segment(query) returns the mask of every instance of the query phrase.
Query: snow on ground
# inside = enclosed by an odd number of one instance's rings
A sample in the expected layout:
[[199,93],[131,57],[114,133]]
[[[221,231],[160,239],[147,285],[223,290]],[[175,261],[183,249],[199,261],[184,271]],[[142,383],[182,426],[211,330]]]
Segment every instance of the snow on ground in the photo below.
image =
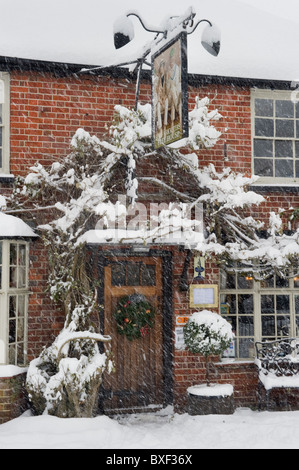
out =
[[113,419],[103,415],[92,419],[63,419],[45,415],[33,417],[28,410],[21,417],[4,424],[0,425],[0,449],[152,449],[292,449],[299,449],[299,411],[291,412],[258,412],[245,408],[238,408],[233,415],[223,415],[191,416],[187,414],[174,414],[171,406],[159,412],[118,417]]

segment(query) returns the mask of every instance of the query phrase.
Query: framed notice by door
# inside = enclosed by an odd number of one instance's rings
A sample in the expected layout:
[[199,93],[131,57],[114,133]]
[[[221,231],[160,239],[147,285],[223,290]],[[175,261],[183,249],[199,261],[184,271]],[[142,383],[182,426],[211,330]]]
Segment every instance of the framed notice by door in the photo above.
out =
[[190,285],[190,307],[193,308],[199,307],[210,308],[216,308],[218,305],[218,285],[195,285]]

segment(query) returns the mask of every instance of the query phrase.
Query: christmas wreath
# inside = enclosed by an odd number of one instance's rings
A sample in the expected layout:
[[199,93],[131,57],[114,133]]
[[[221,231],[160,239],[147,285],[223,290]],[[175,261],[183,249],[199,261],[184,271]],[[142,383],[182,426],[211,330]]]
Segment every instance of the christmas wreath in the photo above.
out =
[[150,329],[154,326],[155,309],[146,299],[143,295],[135,294],[121,298],[115,310],[114,317],[117,323],[117,331],[121,334],[125,335],[131,341],[145,336],[150,333]]

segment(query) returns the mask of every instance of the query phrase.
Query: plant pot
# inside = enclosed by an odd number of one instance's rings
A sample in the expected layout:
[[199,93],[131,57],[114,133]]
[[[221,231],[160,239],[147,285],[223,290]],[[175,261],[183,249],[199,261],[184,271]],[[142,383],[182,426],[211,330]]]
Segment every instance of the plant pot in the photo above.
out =
[[188,396],[188,414],[193,415],[224,414],[233,414],[235,410],[233,391],[233,386],[229,384],[211,384],[210,386],[204,385],[197,385],[187,388]]

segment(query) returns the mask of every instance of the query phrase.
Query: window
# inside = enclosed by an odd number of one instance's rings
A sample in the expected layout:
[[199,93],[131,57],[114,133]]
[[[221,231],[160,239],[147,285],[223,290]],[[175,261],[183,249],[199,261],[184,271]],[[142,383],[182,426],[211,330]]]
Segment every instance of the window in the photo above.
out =
[[2,240],[0,243],[0,364],[25,365],[26,361],[27,337],[27,317],[28,293],[28,243],[21,241]]
[[253,169],[253,173],[261,177],[259,183],[273,182],[280,183],[290,183],[295,181],[299,176],[299,103],[293,102],[291,92],[286,91],[252,90],[252,129]]
[[265,281],[260,282],[254,281],[252,277],[231,271],[231,272],[221,272],[220,299],[222,316],[232,324],[233,330],[236,336],[234,346],[230,351],[230,356],[238,358],[253,358],[255,355],[254,342],[264,340],[272,340],[287,337],[299,336],[299,277],[295,277],[287,280],[274,276]]
[[9,77],[9,74],[4,72],[0,72],[0,175],[8,175],[10,171],[9,156],[9,137],[10,107]]
[[156,266],[153,264],[147,264],[140,262],[119,261],[111,264],[111,286],[156,286]]

